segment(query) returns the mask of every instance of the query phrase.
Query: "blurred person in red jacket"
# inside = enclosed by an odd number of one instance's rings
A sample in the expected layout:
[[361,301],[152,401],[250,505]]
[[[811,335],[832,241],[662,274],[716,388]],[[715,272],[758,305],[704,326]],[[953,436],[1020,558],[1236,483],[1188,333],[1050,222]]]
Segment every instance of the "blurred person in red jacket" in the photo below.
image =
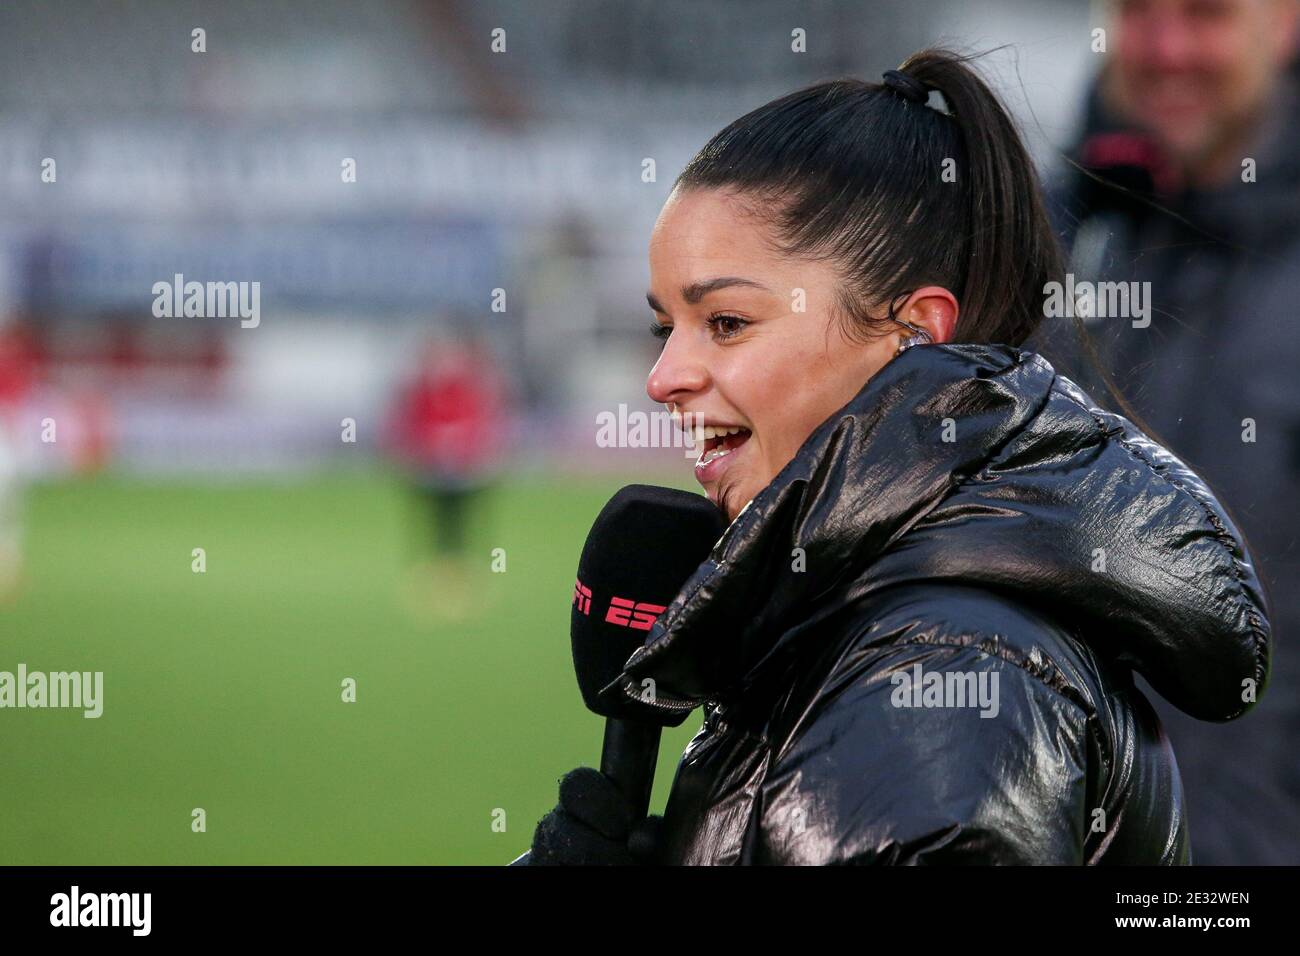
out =
[[426,347],[416,373],[399,387],[385,427],[385,446],[412,481],[424,518],[422,524],[431,529],[439,574],[457,577],[464,572],[471,513],[500,468],[508,423],[504,382],[489,349],[479,341],[435,341]]
[[22,578],[23,562],[23,497],[25,478],[21,464],[21,444],[19,436],[19,410],[33,387],[35,368],[30,346],[22,329],[16,322],[0,327],[0,604],[7,603],[16,596]]

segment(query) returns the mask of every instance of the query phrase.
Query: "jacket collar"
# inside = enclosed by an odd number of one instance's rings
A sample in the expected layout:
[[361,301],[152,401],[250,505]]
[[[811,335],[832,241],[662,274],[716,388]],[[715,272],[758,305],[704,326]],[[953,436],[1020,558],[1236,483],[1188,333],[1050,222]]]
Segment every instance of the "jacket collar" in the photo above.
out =
[[700,567],[653,626],[644,646],[631,656],[621,676],[604,693],[634,693],[648,677],[654,681],[656,700],[663,709],[683,710],[745,690],[768,661],[786,651],[793,640],[844,604],[836,595],[961,481],[981,468],[1043,405],[1055,373],[1040,356],[1007,345],[918,345],[893,358],[849,402],[814,431],[788,465],[736,517]]
[[[679,713],[705,701],[736,699],[768,677],[814,627],[878,589],[914,579],[969,584],[1045,608],[1066,628],[1100,653],[1135,668],[1171,703],[1202,720],[1231,720],[1250,708],[1266,686],[1271,645],[1265,594],[1235,523],[1196,473],[1121,417],[1097,407],[1090,397],[1036,353],[1000,344],[915,346],[890,361],[855,397],[813,432],[790,463],[735,519],[605,692],[637,695],[647,677],[654,680],[656,707]],[[1097,553],[1108,555],[1106,573],[1094,572]],[[1247,679],[1255,684],[1256,698],[1242,695]]]

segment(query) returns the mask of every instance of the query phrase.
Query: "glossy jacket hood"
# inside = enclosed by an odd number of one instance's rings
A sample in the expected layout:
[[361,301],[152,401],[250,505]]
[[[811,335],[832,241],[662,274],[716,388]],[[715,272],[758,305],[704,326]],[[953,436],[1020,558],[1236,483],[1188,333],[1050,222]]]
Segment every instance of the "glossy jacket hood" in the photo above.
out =
[[918,345],[895,358],[813,433],[783,471],[738,515],[606,692],[634,694],[645,678],[653,678],[659,707],[678,710],[744,693],[769,668],[819,633],[817,627],[886,588],[917,581],[949,581],[989,588],[1010,599],[1032,603],[1101,655],[1128,663],[1177,708],[1205,720],[1230,720],[1254,706],[1242,683],[1253,680],[1257,698],[1267,685],[1270,634],[1263,590],[1236,527],[1208,487],[1186,465],[1122,417],[1104,411],[1038,354],[1008,345]]

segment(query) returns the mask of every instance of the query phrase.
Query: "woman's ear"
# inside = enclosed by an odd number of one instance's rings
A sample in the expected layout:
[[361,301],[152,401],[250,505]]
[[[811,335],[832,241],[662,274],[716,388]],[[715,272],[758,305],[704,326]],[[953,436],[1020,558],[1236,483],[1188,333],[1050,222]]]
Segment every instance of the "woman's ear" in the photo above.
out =
[[[951,342],[959,311],[957,301],[951,292],[943,287],[929,286],[915,290],[908,298],[899,311],[895,313],[897,317],[926,330],[935,344]],[[908,334],[905,329],[899,329],[900,338]]]

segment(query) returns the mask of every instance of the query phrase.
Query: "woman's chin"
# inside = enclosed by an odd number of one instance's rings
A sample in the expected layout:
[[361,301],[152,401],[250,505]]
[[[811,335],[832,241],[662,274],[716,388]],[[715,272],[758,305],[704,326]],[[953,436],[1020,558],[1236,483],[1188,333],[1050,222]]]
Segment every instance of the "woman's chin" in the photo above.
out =
[[734,521],[743,510],[753,496],[745,493],[734,483],[728,483],[710,488],[706,488],[706,495],[726,516],[728,522]]
[[727,505],[725,492],[716,482],[701,486],[707,499],[727,516],[728,520],[732,520],[733,516]]

